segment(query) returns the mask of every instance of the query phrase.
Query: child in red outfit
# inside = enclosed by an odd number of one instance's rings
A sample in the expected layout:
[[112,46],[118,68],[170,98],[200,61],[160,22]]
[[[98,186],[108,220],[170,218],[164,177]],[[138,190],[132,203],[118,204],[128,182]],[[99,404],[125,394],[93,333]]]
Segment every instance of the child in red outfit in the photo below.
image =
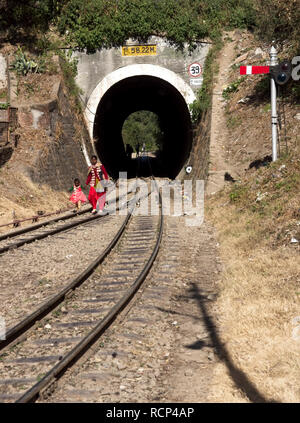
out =
[[76,206],[77,210],[80,210],[82,203],[84,203],[88,200],[87,199],[84,193],[82,192],[80,182],[78,178],[75,178],[74,180],[74,184],[72,194],[70,197],[70,201],[77,205]]

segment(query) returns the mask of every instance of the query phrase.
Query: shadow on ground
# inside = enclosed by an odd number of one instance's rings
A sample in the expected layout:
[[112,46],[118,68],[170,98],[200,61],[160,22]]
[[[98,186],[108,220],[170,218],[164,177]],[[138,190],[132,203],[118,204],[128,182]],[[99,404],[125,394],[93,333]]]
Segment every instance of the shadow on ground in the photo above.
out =
[[213,348],[215,353],[221,361],[223,361],[227,368],[230,376],[237,388],[245,394],[252,403],[272,403],[279,402],[272,399],[268,399],[261,394],[245,373],[236,366],[232,360],[228,351],[222,342],[213,319],[209,314],[207,308],[206,303],[210,301],[207,297],[207,293],[202,293],[194,282],[192,283],[192,287],[189,291],[190,295],[179,297],[182,299],[192,299],[196,300],[201,313],[200,316],[193,315],[157,307],[161,311],[169,314],[185,316],[204,323],[209,335],[210,342],[205,342],[197,339],[194,343],[185,346],[186,348],[194,350],[200,350],[205,347],[209,347]]
[[[201,293],[201,292],[195,283],[192,283],[192,288],[190,289],[191,297],[196,300],[206,327],[210,337],[212,346],[219,359],[224,362],[228,370],[230,376],[237,388],[241,390],[247,396],[250,401],[255,403],[278,402],[274,400],[270,400],[264,397],[244,372],[237,367],[233,362],[228,351],[222,342],[218,334],[218,331],[212,318],[209,314],[205,304],[208,300],[206,295]],[[201,349],[203,345],[198,344],[199,340],[188,348],[197,349]]]

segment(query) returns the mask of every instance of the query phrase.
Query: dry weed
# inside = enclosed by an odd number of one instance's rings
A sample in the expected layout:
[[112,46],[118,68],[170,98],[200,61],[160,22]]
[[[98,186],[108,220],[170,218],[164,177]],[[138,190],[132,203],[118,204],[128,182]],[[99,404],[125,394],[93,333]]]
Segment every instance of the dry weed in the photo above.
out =
[[[298,155],[285,159],[285,172],[273,182],[272,173],[279,172],[280,162],[261,171],[257,184],[258,172],[253,172],[240,187],[245,189],[239,191],[241,195],[237,194],[236,187],[226,189],[219,195],[207,201],[207,216],[217,228],[222,260],[225,266],[215,311],[220,318],[218,322],[220,335],[234,364],[245,373],[266,401],[300,402],[300,328],[295,319],[300,315],[300,247],[290,243],[291,236],[295,231],[300,220],[295,219],[294,214],[299,207],[299,181],[297,177],[299,164]],[[209,401],[236,402],[250,401],[246,395],[235,387],[226,366],[220,362],[216,367]],[[258,191],[262,191],[267,188],[269,194],[263,206],[253,209],[253,202]],[[282,234],[288,226],[290,230],[284,239],[278,238],[278,234]],[[280,184],[280,195],[275,195]],[[279,214],[274,213],[277,207],[281,210]],[[228,202],[228,197],[235,199]]]

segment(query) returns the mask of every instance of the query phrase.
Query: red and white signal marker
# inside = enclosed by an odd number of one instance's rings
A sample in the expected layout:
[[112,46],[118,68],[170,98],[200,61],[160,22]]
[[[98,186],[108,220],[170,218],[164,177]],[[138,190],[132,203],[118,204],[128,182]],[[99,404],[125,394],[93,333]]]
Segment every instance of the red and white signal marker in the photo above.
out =
[[240,66],[240,75],[262,74],[266,74],[271,73],[270,84],[271,82],[271,110],[272,144],[272,160],[275,161],[277,160],[277,128],[278,120],[276,100],[276,83],[280,85],[284,85],[288,80],[290,76],[291,72],[291,66],[289,62],[285,61],[278,65],[277,56],[277,52],[273,44],[270,50],[270,66]]
[[260,74],[266,74],[270,73],[270,66],[240,66],[240,75]]

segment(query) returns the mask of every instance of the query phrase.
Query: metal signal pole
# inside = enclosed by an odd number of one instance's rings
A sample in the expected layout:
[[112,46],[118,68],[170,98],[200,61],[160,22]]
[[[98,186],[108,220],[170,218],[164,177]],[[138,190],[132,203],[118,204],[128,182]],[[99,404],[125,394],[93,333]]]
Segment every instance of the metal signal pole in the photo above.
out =
[[[276,96],[276,86],[275,82],[274,77],[271,76],[270,80],[271,88],[271,116],[272,138],[272,160],[273,162],[277,160],[277,131],[278,117],[277,113]],[[278,63],[277,56],[277,52],[273,44],[270,50],[270,66],[276,66]]]
[[271,103],[271,118],[272,140],[272,161],[277,161],[277,129],[278,121],[277,108],[276,104],[277,96],[276,84],[281,85],[286,84],[291,76],[292,72],[292,68],[291,64],[289,60],[285,60],[279,64],[277,58],[277,52],[273,44],[270,50],[270,66],[250,66],[246,65],[240,66],[240,75],[261,74],[270,73]]

